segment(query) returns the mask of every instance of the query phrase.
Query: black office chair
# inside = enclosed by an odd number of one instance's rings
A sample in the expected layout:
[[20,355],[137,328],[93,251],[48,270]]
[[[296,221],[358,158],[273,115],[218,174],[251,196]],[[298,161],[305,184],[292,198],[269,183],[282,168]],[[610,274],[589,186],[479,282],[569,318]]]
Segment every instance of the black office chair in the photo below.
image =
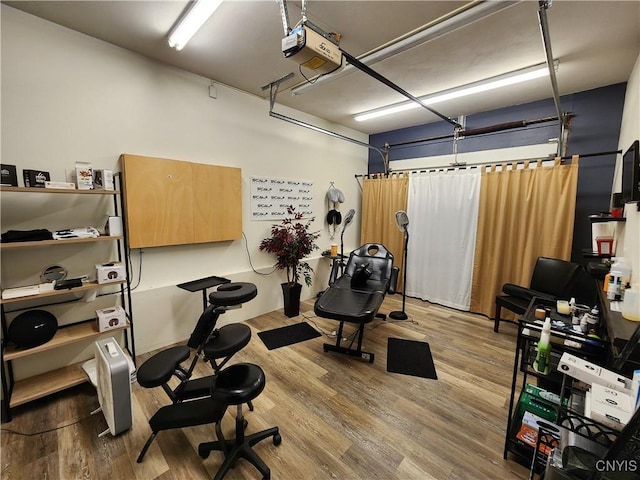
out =
[[[394,257],[383,245],[379,244],[368,243],[351,252],[343,275],[336,279],[334,283],[318,297],[314,306],[314,310],[317,316],[336,320],[340,322],[335,345],[324,343],[323,348],[325,352],[331,351],[361,358],[373,363],[375,354],[362,350],[362,345],[365,325],[377,317],[385,319],[387,315],[378,313],[387,292],[394,293],[399,268],[393,266]],[[341,345],[344,322],[358,324],[357,348],[352,348],[353,341],[348,348]]]
[[502,288],[503,295],[498,295],[495,300],[496,308],[494,327],[494,332],[498,332],[500,321],[506,321],[510,323],[515,323],[501,318],[501,308],[505,308],[518,315],[524,314],[532,298],[536,297],[542,302],[552,305],[559,299],[568,299],[574,296],[578,302],[593,297],[592,290],[584,293],[579,285],[584,285],[585,289],[588,282],[583,276],[586,272],[579,264],[559,259],[539,257],[536,262],[532,275],[529,287],[524,287],[509,283],[504,284]]
[[[158,410],[148,421],[153,433],[136,461],[140,463],[150,443],[160,431],[215,423],[217,441],[201,443],[197,451],[202,458],[207,458],[211,451],[221,451],[224,455],[225,459],[213,480],[221,480],[239,458],[244,458],[253,464],[261,473],[264,479],[270,479],[270,470],[252,448],[256,443],[273,436],[273,444],[279,446],[282,439],[277,426],[246,436],[247,421],[243,417],[242,405],[256,398],[264,389],[266,382],[264,371],[257,365],[246,363],[237,363],[222,370],[213,378],[209,397],[165,406]],[[237,406],[235,438],[228,440],[223,436],[221,422],[229,405]]]
[[[143,388],[153,388],[161,386],[174,404],[210,397],[212,381],[234,354],[246,346],[251,339],[251,328],[244,324],[232,324],[216,329],[217,320],[227,309],[236,307],[253,299],[257,294],[256,285],[249,283],[236,282],[220,285],[217,290],[209,294],[210,304],[201,315],[186,345],[172,347],[156,354],[143,363],[137,371],[137,381]],[[214,374],[209,376],[194,379],[190,378],[200,357],[211,364]],[[157,434],[151,434],[138,457],[138,462],[140,462]],[[188,369],[180,365],[189,358],[191,349],[196,350]],[[169,383],[174,376],[178,379],[178,385],[172,389]],[[253,407],[249,400],[249,408],[253,411]],[[210,414],[216,417],[217,411]],[[171,421],[181,422],[179,418]]]

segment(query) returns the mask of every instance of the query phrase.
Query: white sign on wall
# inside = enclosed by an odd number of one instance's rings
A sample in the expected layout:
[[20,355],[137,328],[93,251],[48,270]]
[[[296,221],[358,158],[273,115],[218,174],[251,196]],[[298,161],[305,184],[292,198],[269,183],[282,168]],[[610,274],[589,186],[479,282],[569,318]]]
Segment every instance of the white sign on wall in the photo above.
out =
[[304,180],[283,179],[279,178],[256,177],[251,176],[251,220],[278,220],[287,217],[287,207],[292,206],[305,217],[313,216],[313,182]]

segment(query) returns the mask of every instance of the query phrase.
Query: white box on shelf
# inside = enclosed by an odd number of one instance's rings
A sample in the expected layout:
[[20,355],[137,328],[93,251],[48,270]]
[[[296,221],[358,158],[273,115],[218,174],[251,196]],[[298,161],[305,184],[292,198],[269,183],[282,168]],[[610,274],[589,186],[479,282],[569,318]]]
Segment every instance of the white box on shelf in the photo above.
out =
[[113,174],[112,170],[102,169],[93,169],[93,188],[98,189],[102,189],[111,191],[115,190]]
[[594,420],[618,430],[622,429],[631,419],[634,410],[632,406],[633,401],[629,392],[622,392],[594,383],[591,387],[591,418]]
[[612,389],[622,392],[628,391],[631,386],[630,379],[592,363],[564,351],[558,365],[558,371],[574,378],[589,384],[599,384]]
[[123,233],[122,218],[117,216],[109,216],[106,222],[104,229],[106,235],[111,236],[121,236]]
[[123,281],[126,280],[126,276],[125,269],[123,264],[119,262],[111,262],[107,263],[101,264],[96,264],[96,275],[98,284],[103,284]]
[[45,181],[45,182],[45,188],[54,189],[76,189],[76,185],[74,183],[70,182],[47,181]]
[[94,188],[93,183],[93,173],[91,163],[81,162],[76,163],[75,173],[77,188],[81,190],[90,190]]
[[98,328],[99,332],[102,332],[116,328],[126,326],[126,312],[120,305],[103,309],[96,310]]

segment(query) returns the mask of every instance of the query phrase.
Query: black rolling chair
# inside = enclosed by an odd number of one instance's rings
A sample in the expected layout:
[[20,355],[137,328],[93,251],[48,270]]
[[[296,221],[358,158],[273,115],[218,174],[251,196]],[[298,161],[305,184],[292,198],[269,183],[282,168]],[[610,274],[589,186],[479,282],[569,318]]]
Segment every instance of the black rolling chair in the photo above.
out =
[[[143,388],[153,388],[161,386],[175,405],[184,402],[192,403],[196,399],[209,398],[213,379],[234,355],[249,343],[251,336],[251,328],[244,324],[232,324],[216,329],[216,324],[220,315],[230,308],[236,307],[253,299],[258,294],[255,284],[238,282],[220,285],[217,290],[209,294],[210,304],[201,315],[192,333],[186,346],[175,346],[156,354],[143,363],[137,371],[137,381]],[[195,379],[190,378],[200,357],[212,365],[214,375]],[[147,441],[138,458],[139,463],[156,436],[154,432]],[[188,369],[180,365],[189,358],[191,349],[196,350]],[[168,384],[174,376],[178,379],[178,384],[174,389]],[[173,411],[180,417],[180,410]],[[249,400],[249,409],[254,409]],[[179,418],[170,420],[180,422]]]
[[496,310],[494,324],[494,332],[498,332],[500,321],[509,321],[501,319],[501,311],[503,307],[518,315],[525,313],[532,298],[536,297],[541,301],[552,305],[559,299],[569,299],[574,296],[579,303],[589,302],[593,301],[595,284],[583,268],[579,264],[559,259],[542,257],[538,257],[532,275],[529,287],[524,287],[509,283],[504,284],[502,288],[503,295],[498,295],[495,300]]
[[[213,379],[210,392],[210,396],[192,401],[172,404],[160,408],[148,422],[153,432],[136,461],[141,462],[146,451],[155,437],[160,431],[215,423],[217,441],[199,444],[198,454],[203,458],[207,458],[211,451],[221,451],[226,458],[213,479],[221,480],[238,459],[243,458],[249,461],[258,469],[265,479],[270,479],[270,470],[260,457],[256,454],[252,447],[266,438],[273,437],[273,444],[277,446],[282,441],[278,426],[257,433],[245,436],[244,431],[248,424],[243,415],[242,405],[256,398],[263,391],[266,381],[264,372],[259,366],[247,363],[238,363],[221,370]],[[222,432],[221,422],[229,405],[236,405],[236,438],[229,440],[225,439]]]
[[249,402],[255,398],[263,391],[266,381],[264,371],[257,365],[246,363],[240,363],[231,366],[221,372],[214,380],[211,392],[212,402],[224,405],[235,405],[237,409],[235,421],[235,438],[228,440],[223,437],[219,422],[216,423],[216,433],[219,440],[200,444],[198,451],[201,458],[207,458],[211,451],[220,451],[224,453],[225,459],[222,465],[214,477],[214,480],[221,480],[229,469],[234,465],[237,459],[243,458],[249,461],[258,469],[265,479],[270,479],[270,470],[252,448],[256,443],[273,436],[273,444],[277,446],[282,442],[278,427],[274,427],[246,436],[244,432],[247,424],[243,416],[242,405]]

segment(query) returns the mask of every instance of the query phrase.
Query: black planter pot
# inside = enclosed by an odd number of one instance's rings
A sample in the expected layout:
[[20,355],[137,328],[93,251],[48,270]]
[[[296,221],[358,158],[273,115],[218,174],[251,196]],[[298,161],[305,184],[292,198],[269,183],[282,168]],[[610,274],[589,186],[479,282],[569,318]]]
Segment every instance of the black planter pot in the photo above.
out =
[[295,317],[299,315],[300,307],[300,300],[302,285],[297,283],[282,283],[281,285],[283,293],[284,301],[284,312],[287,317]]

